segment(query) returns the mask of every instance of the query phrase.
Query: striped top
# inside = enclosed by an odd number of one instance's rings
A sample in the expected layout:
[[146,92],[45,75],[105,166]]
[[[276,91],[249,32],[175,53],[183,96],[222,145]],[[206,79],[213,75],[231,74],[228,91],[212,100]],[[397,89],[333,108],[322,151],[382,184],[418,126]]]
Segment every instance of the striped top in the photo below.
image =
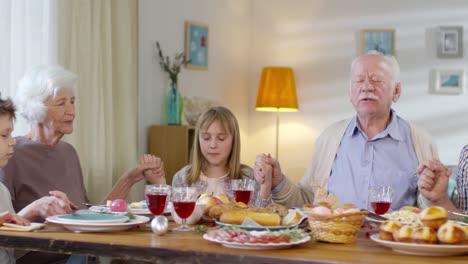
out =
[[460,154],[459,162],[458,166],[457,179],[458,201],[458,208],[462,211],[468,211],[468,145],[465,145]]

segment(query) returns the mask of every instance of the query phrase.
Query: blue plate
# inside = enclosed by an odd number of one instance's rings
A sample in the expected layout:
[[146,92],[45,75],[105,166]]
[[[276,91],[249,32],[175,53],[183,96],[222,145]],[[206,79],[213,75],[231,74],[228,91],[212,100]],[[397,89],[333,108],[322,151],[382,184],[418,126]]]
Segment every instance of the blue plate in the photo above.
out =
[[75,224],[82,223],[123,223],[128,221],[130,219],[126,216],[122,215],[109,214],[89,213],[85,214],[79,213],[81,214],[70,214],[60,215],[55,218],[59,221],[60,221],[68,223],[77,223]]

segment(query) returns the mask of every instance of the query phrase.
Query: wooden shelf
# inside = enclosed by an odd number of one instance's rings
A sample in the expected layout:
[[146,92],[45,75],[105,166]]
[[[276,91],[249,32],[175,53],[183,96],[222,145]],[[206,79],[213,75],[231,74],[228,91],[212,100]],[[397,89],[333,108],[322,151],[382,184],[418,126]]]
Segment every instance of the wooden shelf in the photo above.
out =
[[149,133],[149,153],[157,156],[163,160],[165,169],[167,184],[172,184],[172,179],[175,173],[188,164],[190,160],[190,153],[193,142],[195,128],[186,126],[160,125],[150,126]]

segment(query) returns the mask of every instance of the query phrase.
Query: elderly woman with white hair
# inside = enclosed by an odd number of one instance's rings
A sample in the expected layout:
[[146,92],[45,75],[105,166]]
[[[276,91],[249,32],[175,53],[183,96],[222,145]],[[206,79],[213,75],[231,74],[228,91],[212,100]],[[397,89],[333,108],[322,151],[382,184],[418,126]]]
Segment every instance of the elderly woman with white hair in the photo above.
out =
[[[52,190],[60,190],[67,194],[69,200],[81,208],[88,201],[79,158],[73,146],[61,140],[64,135],[73,133],[75,113],[75,91],[78,79],[77,75],[57,65],[48,65],[34,68],[26,73],[19,82],[15,101],[19,113],[32,125],[27,135],[16,137],[15,154],[6,167],[0,173],[0,180],[10,191],[15,211],[19,211],[33,201],[48,194]],[[141,157],[135,167],[122,175],[112,190],[104,200],[110,199],[125,198],[134,184],[146,178],[151,183],[165,183],[165,178],[163,164],[161,160],[155,156],[146,154]],[[41,260],[34,257],[23,261],[18,260],[18,263],[56,263],[47,258]]]

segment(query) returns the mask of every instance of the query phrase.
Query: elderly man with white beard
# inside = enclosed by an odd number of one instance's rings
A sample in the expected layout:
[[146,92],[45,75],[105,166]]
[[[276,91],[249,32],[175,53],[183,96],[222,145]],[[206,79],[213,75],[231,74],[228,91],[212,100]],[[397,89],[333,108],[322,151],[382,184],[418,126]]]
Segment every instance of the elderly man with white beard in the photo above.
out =
[[279,162],[267,154],[259,154],[256,159],[255,174],[258,180],[263,181],[265,175],[260,168],[266,163],[272,165],[272,198],[277,203],[292,207],[316,202],[317,193],[331,193],[337,196],[341,203],[351,203],[360,208],[369,209],[369,186],[391,186],[394,192],[390,211],[409,205],[427,206],[429,201],[418,193],[416,170],[419,164],[429,160],[438,158],[437,152],[428,134],[402,118],[391,107],[401,96],[400,69],[398,63],[394,57],[371,52],[355,59],[351,65],[350,100],[356,112],[356,116],[334,123],[323,132],[315,143],[311,162],[305,174],[298,184],[294,185],[282,172]]

